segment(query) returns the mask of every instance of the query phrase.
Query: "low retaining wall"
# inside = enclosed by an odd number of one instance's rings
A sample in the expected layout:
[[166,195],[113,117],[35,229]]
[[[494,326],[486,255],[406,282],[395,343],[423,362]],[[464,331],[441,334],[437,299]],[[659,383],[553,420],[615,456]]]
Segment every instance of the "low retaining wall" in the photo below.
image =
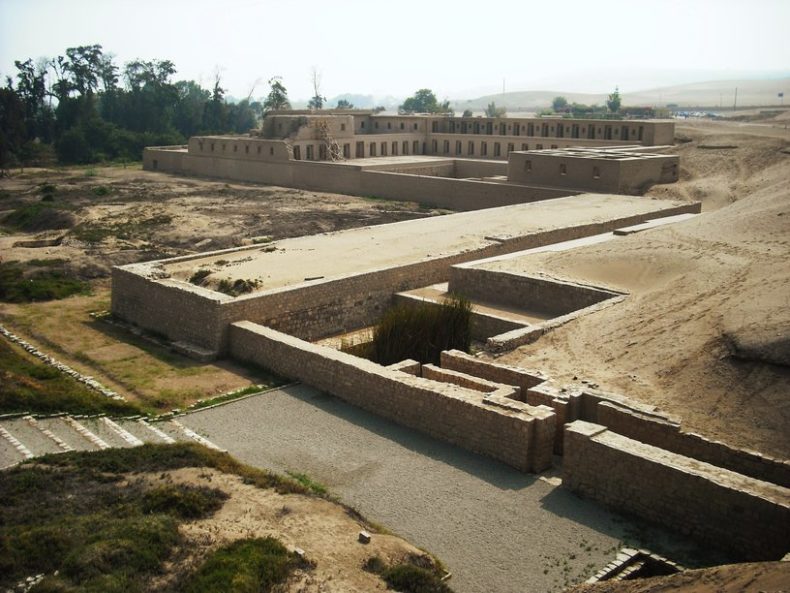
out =
[[619,293],[576,283],[515,273],[469,266],[459,265],[450,270],[449,292],[462,294],[468,298],[515,307],[526,310],[546,312],[552,315],[562,315],[591,306],[607,299],[619,296]]
[[672,528],[714,546],[727,549],[746,560],[778,560],[786,553],[790,539],[790,490],[744,476],[636,441],[610,431],[603,426],[577,421],[566,427],[563,466],[563,486],[606,505]]
[[537,472],[551,466],[551,445],[554,434],[554,417],[550,410],[528,406],[519,402],[520,410],[506,409],[484,403],[485,394],[451,384],[433,381],[381,366],[330,348],[318,346],[280,332],[246,321],[231,325],[231,355],[238,360],[263,366],[281,375],[297,379],[369,411],[437,438],[496,459],[523,471]]
[[682,432],[680,424],[662,418],[648,416],[607,401],[601,401],[597,406],[597,422],[618,433],[642,442],[749,476],[786,487],[790,487],[790,463],[763,455],[757,452],[734,448],[723,443],[707,439],[699,434]]

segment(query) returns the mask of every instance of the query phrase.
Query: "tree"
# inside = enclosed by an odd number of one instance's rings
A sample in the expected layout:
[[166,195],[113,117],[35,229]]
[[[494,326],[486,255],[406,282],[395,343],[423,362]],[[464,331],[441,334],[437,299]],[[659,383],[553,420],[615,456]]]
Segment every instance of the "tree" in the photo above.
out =
[[613,113],[617,113],[620,109],[621,105],[621,98],[619,93],[619,89],[620,88],[616,87],[614,92],[609,95],[607,102],[607,106],[609,110]]
[[271,89],[270,92],[262,104],[265,111],[273,111],[290,109],[291,106],[287,96],[287,91],[281,82],[281,78],[276,76],[268,80]]
[[311,72],[311,76],[314,93],[313,97],[308,101],[308,108],[313,109],[322,109],[324,103],[328,100],[320,93],[321,80],[322,78],[320,73],[314,65]]
[[447,100],[441,103],[439,103],[434,93],[429,89],[421,89],[416,92],[414,96],[407,98],[398,110],[404,113],[451,113],[452,111]]
[[345,99],[342,99],[338,100],[336,108],[339,109],[353,109],[354,105],[347,100]]
[[466,118],[474,116],[472,110],[468,109],[465,109],[462,114],[462,117]]
[[558,96],[553,99],[552,103],[552,107],[555,112],[566,111],[568,107],[568,102],[564,96]]
[[484,111],[486,117],[495,118],[504,117],[506,113],[506,108],[502,107],[497,107],[494,102],[490,102],[487,106]]

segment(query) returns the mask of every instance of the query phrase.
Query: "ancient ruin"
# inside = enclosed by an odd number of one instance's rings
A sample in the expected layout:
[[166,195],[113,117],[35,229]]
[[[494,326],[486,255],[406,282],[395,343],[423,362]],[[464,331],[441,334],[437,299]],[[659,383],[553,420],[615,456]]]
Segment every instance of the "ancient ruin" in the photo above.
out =
[[241,248],[118,267],[113,272],[112,311],[118,318],[166,336],[177,350],[203,360],[226,357],[259,365],[327,392],[378,415],[529,472],[542,472],[561,454],[565,486],[605,504],[644,516],[751,559],[776,559],[785,554],[790,513],[790,463],[686,433],[674,418],[628,399],[627,394],[603,393],[592,384],[580,390],[557,384],[539,370],[518,368],[456,351],[443,352],[440,366],[407,360],[385,367],[343,351],[346,344],[364,341],[383,312],[394,303],[439,303],[449,293],[463,294],[473,302],[473,333],[484,349],[493,354],[531,342],[569,320],[622,302],[629,295],[595,286],[569,283],[516,271],[518,260],[537,250],[567,250],[695,216],[700,204],[634,197],[654,183],[670,183],[678,179],[678,157],[652,152],[672,142],[673,122],[379,116],[366,112],[292,113],[267,116],[263,130],[245,137],[195,137],[187,147],[147,148],[145,168],[149,169],[419,202],[465,211],[440,217],[257,244]]

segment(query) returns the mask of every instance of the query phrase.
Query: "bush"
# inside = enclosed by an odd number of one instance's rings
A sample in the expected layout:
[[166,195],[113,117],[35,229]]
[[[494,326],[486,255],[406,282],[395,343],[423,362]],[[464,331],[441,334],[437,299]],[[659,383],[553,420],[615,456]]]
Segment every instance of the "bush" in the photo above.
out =
[[197,519],[209,516],[221,507],[228,496],[221,490],[204,487],[197,487],[181,484],[177,485],[166,485],[153,488],[144,494],[142,504],[145,513],[163,513],[172,515],[182,519]]
[[463,297],[454,296],[440,305],[422,304],[417,306],[399,305],[389,310],[375,328],[370,354],[372,359],[382,365],[388,365],[408,359],[413,359],[423,363],[439,364],[440,354],[443,350],[454,349],[468,351],[471,344],[471,303]]
[[[72,212],[55,207],[48,203],[33,203],[16,209],[1,220],[4,225],[15,229],[27,232],[35,232],[46,230],[68,229],[75,225],[76,220]],[[42,200],[52,196],[52,194],[44,194]]]
[[36,302],[62,299],[77,294],[86,294],[90,292],[90,285],[80,280],[68,277],[62,270],[44,270],[26,274],[22,267],[14,261],[7,263],[0,263],[0,301],[16,303],[27,302]]
[[187,581],[182,589],[186,593],[211,593],[219,591],[226,593],[265,593],[273,590],[274,586],[285,581],[289,575],[301,562],[297,554],[291,553],[275,538],[268,537],[236,541],[215,551]]
[[452,590],[441,580],[437,574],[429,570],[406,563],[395,566],[387,569],[382,572],[382,577],[390,588],[403,593],[452,593]]
[[200,269],[190,276],[189,281],[191,283],[199,286],[203,286],[207,277],[211,274],[211,271],[207,269]]

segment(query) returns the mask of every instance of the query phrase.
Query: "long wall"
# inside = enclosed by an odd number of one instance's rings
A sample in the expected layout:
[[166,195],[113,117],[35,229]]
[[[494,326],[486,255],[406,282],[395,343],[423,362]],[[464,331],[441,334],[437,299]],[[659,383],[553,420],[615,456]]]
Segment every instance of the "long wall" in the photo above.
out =
[[484,403],[484,393],[449,383],[433,381],[379,365],[330,348],[318,346],[248,321],[231,325],[231,354],[235,359],[263,366],[285,376],[297,379],[369,411],[437,438],[496,459],[523,471],[540,471],[551,466],[551,448],[555,422],[550,410],[521,405],[520,412]]
[[516,307],[527,310],[547,312],[553,315],[563,315],[619,295],[616,293],[589,286],[568,282],[564,282],[497,270],[490,270],[478,267],[461,265],[451,268],[448,292],[462,294],[469,298],[482,301]]
[[601,503],[669,527],[717,547],[727,548],[745,560],[779,560],[787,553],[790,540],[790,489],[750,478],[633,440],[608,430],[604,426],[578,421],[566,427],[563,466],[563,486]]
[[[305,339],[313,340],[371,325],[390,304],[393,294],[449,280],[450,266],[469,261],[579,238],[639,223],[656,212],[593,223],[555,229],[495,242],[479,249],[453,254],[436,259],[287,287],[234,298],[183,282],[156,278],[156,261],[113,268],[113,287],[112,310],[114,314],[145,329],[161,333],[173,341],[186,341],[221,356],[227,348],[227,328],[230,323],[246,319],[271,326]],[[699,208],[697,203],[664,210],[661,214],[667,216]],[[202,257],[206,254],[177,258],[181,260]]]
[[[221,156],[197,156],[164,148],[146,148],[144,152],[144,168],[192,175],[271,184],[288,187],[361,196],[374,196],[388,199],[420,202],[435,207],[464,211],[516,204],[579,194],[570,190],[538,187],[438,176],[442,174],[453,174],[455,167],[451,162],[440,161],[434,165],[420,164],[423,174],[399,173],[317,161],[285,161],[267,162],[252,158],[244,159]],[[464,163],[459,166],[466,176],[479,176],[474,173],[500,174],[506,165],[497,163],[492,167]]]

